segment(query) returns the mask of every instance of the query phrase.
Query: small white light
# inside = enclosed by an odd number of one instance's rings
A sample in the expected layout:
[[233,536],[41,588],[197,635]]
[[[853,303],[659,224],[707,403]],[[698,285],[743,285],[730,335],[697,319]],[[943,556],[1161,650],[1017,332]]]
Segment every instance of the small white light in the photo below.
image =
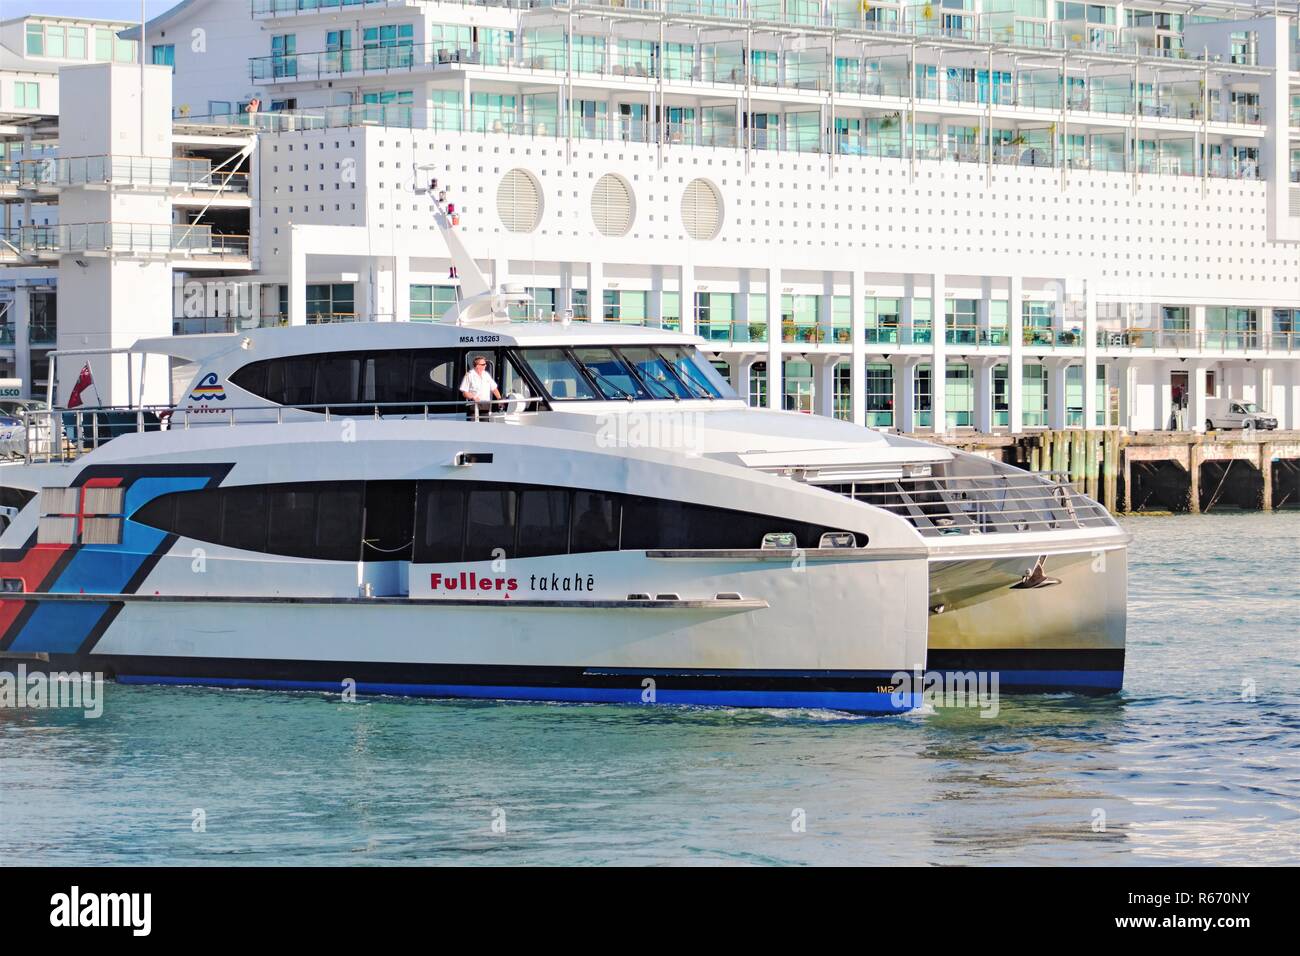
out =
[[251,350],[252,346],[252,341],[250,337],[246,336],[241,339],[240,345],[241,349],[246,351]]

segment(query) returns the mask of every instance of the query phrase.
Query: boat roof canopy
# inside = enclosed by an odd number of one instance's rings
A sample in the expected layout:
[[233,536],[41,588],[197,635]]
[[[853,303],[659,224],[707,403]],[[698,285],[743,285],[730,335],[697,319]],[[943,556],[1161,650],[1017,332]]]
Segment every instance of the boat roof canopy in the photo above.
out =
[[183,360],[203,363],[234,349],[242,349],[259,358],[330,351],[363,351],[396,348],[422,348],[492,346],[568,346],[637,344],[699,344],[696,336],[657,328],[600,322],[596,323],[506,322],[459,326],[425,322],[360,322],[278,327],[223,333],[159,337],[139,339],[130,351],[166,355]]

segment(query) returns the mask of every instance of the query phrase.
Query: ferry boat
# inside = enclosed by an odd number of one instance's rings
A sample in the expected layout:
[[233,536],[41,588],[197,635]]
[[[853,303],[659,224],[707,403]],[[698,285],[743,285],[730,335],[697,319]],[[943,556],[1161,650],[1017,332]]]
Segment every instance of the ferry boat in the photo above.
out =
[[[738,399],[688,334],[639,327],[507,320],[523,291],[489,286],[441,215],[465,296],[440,323],[330,324],[141,340],[128,350],[127,368],[140,368],[140,395],[125,409],[57,409],[29,412],[21,457],[0,469],[9,518],[0,543],[0,664],[23,660],[110,674],[120,681],[539,700],[641,702],[898,711],[916,706],[921,688],[898,677],[921,669],[996,673],[1002,690],[1116,691],[1123,681],[1126,535],[1100,505],[1062,483],[949,448],[810,415],[752,408]],[[159,354],[185,386],[176,402],[147,405],[143,367]],[[484,406],[465,402],[458,384],[478,356],[486,357],[502,397]],[[84,351],[51,356],[82,363]]]

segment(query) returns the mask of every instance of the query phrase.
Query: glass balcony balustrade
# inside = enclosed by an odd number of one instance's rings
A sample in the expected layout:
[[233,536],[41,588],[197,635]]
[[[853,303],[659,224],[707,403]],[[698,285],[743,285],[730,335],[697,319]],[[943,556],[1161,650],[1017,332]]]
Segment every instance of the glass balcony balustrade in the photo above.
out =
[[221,189],[238,193],[248,193],[247,173],[215,169],[209,159],[160,158],[131,156],[49,157],[0,164],[0,183],[23,189],[61,188],[118,184],[138,186],[158,186],[188,190]]
[[214,233],[210,226],[164,225],[133,223],[91,223],[42,226],[26,226],[0,231],[0,257],[19,258],[36,258],[79,253],[119,253],[149,255],[164,254],[195,258],[246,259],[249,255],[249,236]]

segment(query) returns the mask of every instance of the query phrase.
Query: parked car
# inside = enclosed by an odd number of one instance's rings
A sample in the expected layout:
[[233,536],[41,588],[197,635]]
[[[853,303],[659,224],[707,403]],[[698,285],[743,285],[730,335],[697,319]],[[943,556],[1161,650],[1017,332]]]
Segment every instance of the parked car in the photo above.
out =
[[3,416],[16,419],[21,418],[20,412],[27,411],[48,411],[49,406],[45,401],[36,399],[5,398],[0,400],[0,416]]
[[1276,429],[1278,424],[1276,417],[1264,413],[1252,402],[1236,399],[1206,397],[1206,430],[1221,429],[1240,429],[1251,428],[1270,430]]

